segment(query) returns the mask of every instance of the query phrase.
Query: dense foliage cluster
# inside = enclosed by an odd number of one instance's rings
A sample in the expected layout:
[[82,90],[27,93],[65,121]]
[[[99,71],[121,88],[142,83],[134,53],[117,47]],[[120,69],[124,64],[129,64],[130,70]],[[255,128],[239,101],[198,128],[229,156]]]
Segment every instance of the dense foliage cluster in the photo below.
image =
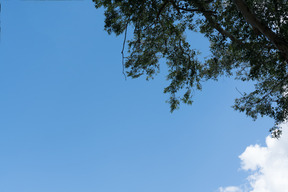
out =
[[[148,79],[152,78],[159,70],[159,58],[165,58],[170,71],[167,78],[171,83],[163,91],[170,94],[169,102],[171,106],[171,111],[175,110],[181,102],[192,104],[191,95],[193,89],[201,89],[201,82],[211,79],[216,79],[222,75],[232,76],[243,81],[251,81],[256,82],[254,91],[250,93],[243,93],[242,97],[235,100],[234,108],[245,113],[255,119],[259,116],[268,116],[275,119],[274,136],[278,137],[281,131],[277,129],[277,125],[287,119],[288,100],[287,93],[288,76],[287,72],[288,62],[288,0],[155,0],[94,0],[96,8],[105,7],[105,28],[108,33],[123,34],[129,25],[133,30],[133,38],[127,41],[129,48],[125,63],[128,76],[135,78],[145,74]],[[200,62],[197,58],[198,51],[191,48],[184,35],[189,30],[199,32],[205,35],[210,41],[211,57],[207,58],[204,62]]]

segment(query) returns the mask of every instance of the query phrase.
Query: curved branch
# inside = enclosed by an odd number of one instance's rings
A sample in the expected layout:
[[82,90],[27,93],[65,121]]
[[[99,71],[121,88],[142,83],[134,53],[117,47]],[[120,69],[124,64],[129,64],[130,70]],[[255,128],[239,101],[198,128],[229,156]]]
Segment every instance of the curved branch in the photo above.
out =
[[243,16],[249,24],[256,28],[274,44],[281,53],[282,55],[288,63],[288,44],[285,39],[284,39],[280,37],[275,33],[266,25],[258,19],[256,15],[252,13],[247,4],[242,0],[233,0],[233,1],[237,8],[242,14]]
[[205,11],[205,8],[202,3],[196,2],[194,2],[196,5],[201,11],[201,12],[203,15],[212,26],[220,33],[224,36],[230,38],[230,40],[239,44],[239,45],[243,44],[243,42],[221,27],[221,25],[215,21],[209,12]]
[[214,28],[220,33],[224,36],[230,38],[231,41],[236,42],[239,44],[243,44],[243,42],[242,41],[238,39],[230,33],[221,27],[221,25],[216,22],[211,16],[209,13],[203,12],[202,12],[205,17]]

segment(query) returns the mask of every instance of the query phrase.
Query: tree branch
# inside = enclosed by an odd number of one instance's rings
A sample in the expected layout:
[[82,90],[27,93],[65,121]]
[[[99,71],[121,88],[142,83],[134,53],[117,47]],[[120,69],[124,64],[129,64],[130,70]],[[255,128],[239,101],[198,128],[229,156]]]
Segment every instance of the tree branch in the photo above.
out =
[[238,39],[230,33],[221,27],[221,25],[216,22],[212,17],[211,14],[206,11],[205,12],[205,8],[202,3],[194,2],[201,11],[201,12],[203,15],[214,28],[220,33],[224,36],[230,38],[230,40],[237,43],[241,45],[242,44],[244,43],[242,41]]
[[236,42],[239,44],[243,44],[243,42],[238,39],[227,31],[221,27],[221,25],[216,22],[211,16],[209,13],[203,12],[202,13],[212,26],[220,33],[224,36],[230,38],[231,41]]
[[166,6],[169,2],[170,1],[167,1],[164,3],[163,4],[160,8],[157,14],[156,18],[159,19],[159,17],[161,13]]
[[202,9],[192,9],[178,6],[174,0],[171,0],[171,2],[174,8],[176,8],[176,9],[179,13],[179,10],[181,10],[189,12],[199,12],[203,13],[203,12],[211,14],[216,12]]
[[279,88],[279,86],[281,86],[286,80],[287,82],[288,76],[287,74],[282,80],[278,82],[274,85],[272,87],[269,92],[264,95],[261,99],[254,103],[254,104],[258,104],[259,103],[265,99],[275,91],[275,89]]
[[275,45],[287,62],[288,62],[288,44],[285,39],[284,39],[280,37],[275,33],[266,25],[258,19],[256,15],[252,13],[247,4],[242,0],[233,0],[233,1],[237,8],[242,14],[243,16],[249,24],[256,28],[266,37]]
[[176,7],[180,10],[183,10],[189,12],[198,12],[205,13],[203,12],[208,13],[210,14],[215,13],[214,11],[211,11],[207,10],[209,11],[198,9],[191,9],[177,6],[179,7]]
[[126,25],[125,30],[123,44],[121,53],[122,57],[122,72],[125,78],[126,81],[127,79],[125,72],[125,57],[124,53],[126,41],[127,34],[127,30],[129,22],[129,20]]

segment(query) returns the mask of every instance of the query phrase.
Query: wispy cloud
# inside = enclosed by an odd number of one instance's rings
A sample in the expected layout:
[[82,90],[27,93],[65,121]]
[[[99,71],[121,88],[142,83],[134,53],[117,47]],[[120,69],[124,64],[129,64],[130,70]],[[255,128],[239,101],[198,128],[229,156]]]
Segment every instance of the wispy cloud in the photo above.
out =
[[244,187],[231,186],[223,188],[224,187],[219,188],[219,192],[288,192],[288,124],[284,124],[286,125],[282,125],[283,133],[280,140],[274,139],[269,136],[266,139],[266,146],[254,145],[248,146],[245,150],[239,157],[241,160],[241,169],[248,171],[251,173],[247,179],[247,184],[242,186],[249,186],[249,190],[242,188]]

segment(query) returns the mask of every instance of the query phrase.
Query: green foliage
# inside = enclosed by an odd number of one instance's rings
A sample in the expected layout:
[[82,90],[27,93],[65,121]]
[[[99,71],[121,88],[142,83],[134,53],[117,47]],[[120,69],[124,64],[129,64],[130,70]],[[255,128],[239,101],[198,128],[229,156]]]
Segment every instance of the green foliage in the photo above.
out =
[[[167,80],[171,83],[163,90],[170,95],[169,103],[172,111],[178,108],[180,103],[192,104],[192,93],[194,89],[201,90],[201,82],[211,79],[217,80],[218,77],[223,75],[232,76],[239,80],[256,82],[254,91],[250,93],[244,93],[243,97],[235,100],[234,109],[245,113],[255,119],[259,116],[268,116],[274,118],[276,126],[287,119],[288,100],[287,95],[287,86],[288,78],[287,74],[288,52],[288,11],[287,0],[248,0],[244,1],[236,0],[163,0],[94,0],[96,8],[105,7],[105,30],[109,33],[122,34],[129,25],[133,30],[133,38],[128,41],[128,55],[125,64],[128,76],[135,78],[144,75],[149,79],[159,72],[159,58],[165,58],[169,69]],[[187,30],[197,31],[204,34],[210,41],[211,57],[202,62],[197,59],[198,51],[191,48],[185,37]],[[260,24],[256,25],[249,23],[244,11],[243,7],[237,5],[237,1],[245,3],[253,15]],[[277,126],[271,129],[277,138]]]

